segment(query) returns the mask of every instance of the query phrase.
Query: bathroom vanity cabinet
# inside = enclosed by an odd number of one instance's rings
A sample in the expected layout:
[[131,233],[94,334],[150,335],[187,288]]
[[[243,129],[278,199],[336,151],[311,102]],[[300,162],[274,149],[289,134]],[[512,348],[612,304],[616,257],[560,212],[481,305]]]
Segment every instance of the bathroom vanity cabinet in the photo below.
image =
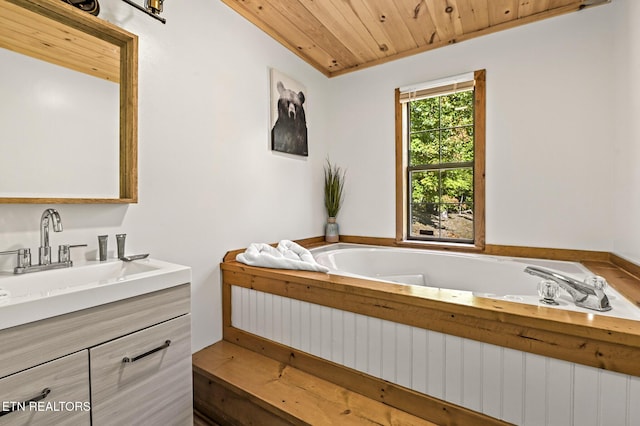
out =
[[158,424],[193,425],[190,332],[190,292],[189,283],[178,286],[6,329],[0,331],[0,402],[2,411],[15,410],[0,417],[0,425],[52,425]]
[[[75,353],[0,379],[0,399],[3,405],[2,411],[11,410],[13,403],[15,411],[3,415],[0,419],[0,424],[4,425],[45,424],[90,424],[90,414],[84,405],[75,406],[75,400],[81,404],[85,401],[89,401],[89,374],[88,351],[84,350]],[[74,404],[72,410],[67,410],[52,406],[47,410],[46,404],[54,400],[58,404],[63,401],[69,401]],[[16,404],[30,400],[24,408]],[[36,411],[37,403],[42,410]]]

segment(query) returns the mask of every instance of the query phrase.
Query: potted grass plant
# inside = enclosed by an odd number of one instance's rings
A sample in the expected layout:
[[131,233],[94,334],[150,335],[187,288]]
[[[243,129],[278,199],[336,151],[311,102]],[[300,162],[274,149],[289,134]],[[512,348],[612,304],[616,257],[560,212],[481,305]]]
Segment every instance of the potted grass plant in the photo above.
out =
[[324,168],[324,202],[328,218],[325,228],[325,240],[328,242],[339,242],[339,229],[336,218],[342,204],[345,175],[346,171],[342,170],[340,167],[333,164],[327,159]]

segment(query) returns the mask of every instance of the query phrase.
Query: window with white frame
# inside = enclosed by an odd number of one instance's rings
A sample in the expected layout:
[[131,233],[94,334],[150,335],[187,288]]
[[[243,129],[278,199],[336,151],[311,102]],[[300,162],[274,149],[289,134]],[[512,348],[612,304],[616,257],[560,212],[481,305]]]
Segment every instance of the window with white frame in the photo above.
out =
[[485,71],[483,70],[399,89],[396,90],[397,105],[396,122],[397,136],[397,164],[402,166],[397,170],[398,210],[397,238],[403,240],[419,240],[473,244],[477,246],[484,246],[484,169]]

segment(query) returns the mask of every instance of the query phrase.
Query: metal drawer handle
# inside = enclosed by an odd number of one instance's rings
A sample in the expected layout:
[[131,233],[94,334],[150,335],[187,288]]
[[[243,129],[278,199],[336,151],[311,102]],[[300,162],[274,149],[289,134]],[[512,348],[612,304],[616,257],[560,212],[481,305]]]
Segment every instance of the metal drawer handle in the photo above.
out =
[[166,340],[164,344],[156,348],[137,356],[132,358],[128,357],[124,357],[122,361],[124,363],[132,363],[140,359],[159,351],[169,347],[171,343],[171,340]]
[[11,413],[18,410],[18,408],[28,406],[32,402],[36,402],[40,401],[44,399],[49,395],[51,391],[49,388],[46,388],[41,391],[41,393],[35,397],[25,401],[21,403],[12,404],[9,410],[4,411],[4,410],[0,412],[0,417]]

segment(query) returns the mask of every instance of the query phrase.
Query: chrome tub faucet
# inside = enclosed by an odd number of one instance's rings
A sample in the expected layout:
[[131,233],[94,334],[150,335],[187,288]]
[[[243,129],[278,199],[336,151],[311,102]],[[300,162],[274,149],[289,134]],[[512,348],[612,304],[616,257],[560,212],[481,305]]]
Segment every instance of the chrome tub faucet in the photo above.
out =
[[573,278],[548,269],[532,266],[527,266],[524,270],[526,273],[556,282],[559,286],[570,294],[575,305],[581,307],[598,311],[608,311],[612,309],[608,299],[603,289],[592,286],[579,281]]

